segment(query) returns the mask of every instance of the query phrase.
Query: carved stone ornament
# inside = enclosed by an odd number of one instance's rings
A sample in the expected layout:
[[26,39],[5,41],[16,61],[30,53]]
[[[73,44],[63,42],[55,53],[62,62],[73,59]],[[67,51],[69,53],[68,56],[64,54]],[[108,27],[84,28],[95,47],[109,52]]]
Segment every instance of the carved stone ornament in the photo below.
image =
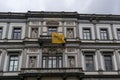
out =
[[38,52],[38,48],[29,48],[29,52]]
[[75,52],[75,48],[67,48],[67,52]]
[[48,48],[43,48],[42,51],[42,53],[48,53]]
[[63,49],[59,48],[57,50],[58,53],[63,53]]
[[42,53],[46,53],[53,54],[59,53],[63,53],[63,49],[61,48],[43,48],[42,51]]
[[32,28],[32,34],[31,32],[32,37],[31,35],[32,38],[37,38],[38,36],[38,28]]
[[73,29],[72,28],[68,28],[67,31],[67,38],[73,38]]

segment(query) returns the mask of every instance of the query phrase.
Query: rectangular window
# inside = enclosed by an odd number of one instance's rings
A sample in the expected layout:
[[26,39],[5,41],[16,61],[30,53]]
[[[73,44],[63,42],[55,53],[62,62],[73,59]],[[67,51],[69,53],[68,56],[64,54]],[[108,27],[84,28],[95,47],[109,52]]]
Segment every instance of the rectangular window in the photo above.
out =
[[106,29],[100,29],[100,39],[103,40],[108,40],[108,30]]
[[42,67],[45,68],[61,68],[62,66],[62,56],[43,56],[42,59]]
[[104,55],[104,62],[105,70],[108,71],[112,71],[113,69],[112,56],[113,55]]
[[94,71],[94,59],[93,55],[85,55],[85,62],[86,70],[89,71]]
[[120,39],[120,29],[117,29],[117,37],[119,41]]
[[2,32],[3,32],[2,28],[0,28],[0,39],[2,39]]
[[91,32],[90,28],[84,28],[83,31],[83,39],[89,40],[90,38],[91,40]]
[[48,27],[48,35],[52,35],[52,32],[57,32],[57,27]]
[[18,71],[19,58],[18,55],[10,55],[9,58],[9,66],[8,71]]
[[21,39],[21,28],[14,28],[13,31],[13,39]]
[[33,68],[37,67],[37,60],[36,56],[29,56],[29,68]]

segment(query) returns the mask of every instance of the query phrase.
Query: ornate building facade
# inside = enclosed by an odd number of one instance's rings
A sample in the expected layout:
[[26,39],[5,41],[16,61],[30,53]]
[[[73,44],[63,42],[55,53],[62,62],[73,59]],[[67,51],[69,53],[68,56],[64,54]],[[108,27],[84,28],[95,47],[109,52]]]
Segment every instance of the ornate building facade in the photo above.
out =
[[[0,12],[0,80],[120,80],[120,15],[100,14],[80,14],[76,12],[57,12],[29,11],[25,13]],[[56,32],[64,34],[66,43],[64,44],[55,44],[51,43],[51,36],[52,32]]]

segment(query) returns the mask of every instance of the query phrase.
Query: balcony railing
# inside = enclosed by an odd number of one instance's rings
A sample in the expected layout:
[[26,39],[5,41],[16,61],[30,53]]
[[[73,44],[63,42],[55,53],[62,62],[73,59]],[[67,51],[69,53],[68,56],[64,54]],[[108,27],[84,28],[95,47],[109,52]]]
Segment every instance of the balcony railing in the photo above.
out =
[[52,37],[51,35],[40,35],[40,38],[38,39],[40,43],[43,43],[46,42],[44,43],[49,42],[51,43],[52,39],[51,41]]
[[21,71],[22,74],[27,73],[42,73],[40,74],[45,73],[43,74],[47,73],[45,74],[52,73],[82,73],[82,71],[83,73],[82,68],[22,68]]

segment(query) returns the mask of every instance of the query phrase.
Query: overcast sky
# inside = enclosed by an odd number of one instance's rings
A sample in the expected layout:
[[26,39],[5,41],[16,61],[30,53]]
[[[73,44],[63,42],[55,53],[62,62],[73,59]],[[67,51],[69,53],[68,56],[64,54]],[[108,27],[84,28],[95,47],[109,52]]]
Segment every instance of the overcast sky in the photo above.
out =
[[97,14],[99,13],[102,14],[100,13],[105,14],[119,14],[120,16],[120,0],[0,0],[0,12],[20,12],[35,11],[76,11],[80,13],[86,13]]

